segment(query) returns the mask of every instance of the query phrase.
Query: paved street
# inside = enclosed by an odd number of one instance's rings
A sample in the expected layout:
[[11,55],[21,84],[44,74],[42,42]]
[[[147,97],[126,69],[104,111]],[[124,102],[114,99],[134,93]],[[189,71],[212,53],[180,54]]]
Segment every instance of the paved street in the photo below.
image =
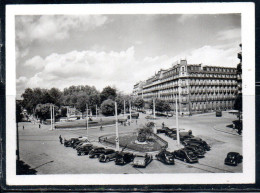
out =
[[[37,124],[29,123],[19,123],[20,156],[22,160],[33,168],[37,170],[37,174],[92,174],[96,173],[113,174],[120,174],[157,173],[215,173],[238,172],[242,172],[242,163],[236,167],[224,165],[224,160],[228,152],[233,151],[238,152],[242,154],[242,137],[225,131],[225,125],[232,124],[232,120],[236,120],[235,116],[224,111],[222,117],[216,117],[214,113],[196,115],[189,117],[180,117],[179,122],[179,127],[187,131],[192,130],[193,135],[200,137],[210,144],[212,150],[205,154],[205,158],[199,159],[199,163],[189,164],[176,160],[174,165],[166,165],[154,159],[146,168],[134,168],[129,164],[122,166],[115,165],[113,161],[106,163],[101,163],[96,159],[89,159],[88,156],[77,156],[76,150],[71,148],[67,148],[60,144],[59,139],[59,135],[67,139],[73,137],[86,136],[86,129],[49,130],[51,126],[43,125],[39,128]],[[101,132],[99,128],[89,128],[89,139],[96,145],[103,146],[98,143],[98,136],[115,133],[115,127],[105,127]],[[121,133],[134,131],[146,123],[145,114],[140,113],[140,117],[137,122],[133,118],[133,123],[129,126],[123,126],[119,125],[119,132]],[[165,126],[175,126],[175,117],[169,118],[159,118],[155,121],[159,128],[164,121]],[[170,152],[181,147],[177,146],[176,142],[163,134],[158,135],[168,141]],[[152,154],[155,155],[154,151]]]

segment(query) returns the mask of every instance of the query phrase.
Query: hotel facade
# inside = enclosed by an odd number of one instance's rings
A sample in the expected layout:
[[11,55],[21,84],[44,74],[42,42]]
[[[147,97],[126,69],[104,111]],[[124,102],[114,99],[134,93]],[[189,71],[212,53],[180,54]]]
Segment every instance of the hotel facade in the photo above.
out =
[[172,109],[175,110],[176,106],[176,96],[177,98],[177,102],[179,114],[184,115],[190,115],[196,113],[201,113],[219,110],[233,109],[235,99],[238,91],[237,68],[232,68],[216,66],[203,66],[200,64],[188,64],[186,60],[182,60],[178,63],[167,70],[161,70],[145,81],[141,81],[134,85],[133,95],[141,97],[147,102],[155,98],[161,99],[170,103]]

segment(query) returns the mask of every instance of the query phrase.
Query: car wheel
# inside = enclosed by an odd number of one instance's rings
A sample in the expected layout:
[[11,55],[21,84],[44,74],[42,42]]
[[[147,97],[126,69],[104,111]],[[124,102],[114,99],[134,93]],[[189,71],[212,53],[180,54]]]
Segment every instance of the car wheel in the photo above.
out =
[[105,162],[109,162],[109,158],[106,158]]
[[85,155],[85,151],[84,153],[83,151],[81,155]]
[[185,158],[184,157],[184,162],[188,163],[187,159]]

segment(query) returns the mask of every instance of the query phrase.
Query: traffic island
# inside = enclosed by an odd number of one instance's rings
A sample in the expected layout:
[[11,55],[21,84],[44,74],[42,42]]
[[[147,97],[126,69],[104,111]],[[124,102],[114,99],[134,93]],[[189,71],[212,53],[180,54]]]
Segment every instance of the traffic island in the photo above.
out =
[[[120,147],[129,149],[134,151],[141,152],[150,152],[159,151],[164,148],[166,148],[168,147],[168,143],[157,135],[155,134],[151,135],[146,141],[145,143],[136,143],[137,139],[137,133],[133,132],[129,133],[127,133],[121,134],[120,132],[119,143]],[[105,145],[115,146],[116,144],[115,142],[116,136],[112,134],[110,135],[106,135],[99,137],[99,142]]]

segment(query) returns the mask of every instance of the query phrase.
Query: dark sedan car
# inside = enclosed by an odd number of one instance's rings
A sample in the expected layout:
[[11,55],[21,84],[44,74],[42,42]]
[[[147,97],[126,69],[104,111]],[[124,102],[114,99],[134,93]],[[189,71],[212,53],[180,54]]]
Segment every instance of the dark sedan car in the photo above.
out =
[[163,150],[156,155],[155,156],[157,159],[158,160],[162,162],[162,163],[169,164],[174,164],[174,158],[173,154],[168,151]]
[[65,139],[64,142],[64,146],[67,147],[73,147],[75,143],[79,142],[79,139],[77,138],[72,138],[68,140]]
[[228,156],[226,157],[224,162],[225,162],[226,165],[231,165],[236,166],[240,163],[242,162],[243,158],[243,156],[236,152],[230,152],[226,155]]
[[170,129],[167,127],[163,127],[159,129],[158,128],[156,132],[158,133],[156,134],[161,133],[166,133],[167,129],[167,128]]
[[78,148],[77,149],[77,154],[78,156],[83,155],[88,155],[91,150],[93,149],[93,145],[91,144],[87,144]]
[[[139,113],[131,113],[131,118],[136,119],[140,118],[139,117]],[[130,119],[130,115],[128,115],[127,118]]]
[[100,154],[99,159],[100,162],[108,162],[115,159],[116,155],[116,154],[115,150],[111,149],[105,149],[104,153]]
[[134,155],[133,153],[123,152],[119,152],[116,154],[115,163],[117,165],[124,165],[133,161],[135,156]]
[[200,147],[192,145],[187,145],[189,146],[185,146],[185,149],[190,150],[199,158],[200,158],[204,157],[205,151],[202,147]]
[[195,145],[195,144],[199,145],[205,149],[206,151],[210,151],[211,148],[205,141],[201,140],[195,140],[192,138],[188,138],[190,139],[184,139],[186,140],[182,141],[183,145],[186,145],[184,146],[191,144]]
[[184,149],[180,149],[175,151],[174,150],[173,154],[175,158],[188,163],[193,163],[198,162],[198,158],[197,157],[191,150]]
[[93,158],[98,157],[105,152],[105,148],[103,147],[96,147],[92,149],[89,153],[89,158]]

